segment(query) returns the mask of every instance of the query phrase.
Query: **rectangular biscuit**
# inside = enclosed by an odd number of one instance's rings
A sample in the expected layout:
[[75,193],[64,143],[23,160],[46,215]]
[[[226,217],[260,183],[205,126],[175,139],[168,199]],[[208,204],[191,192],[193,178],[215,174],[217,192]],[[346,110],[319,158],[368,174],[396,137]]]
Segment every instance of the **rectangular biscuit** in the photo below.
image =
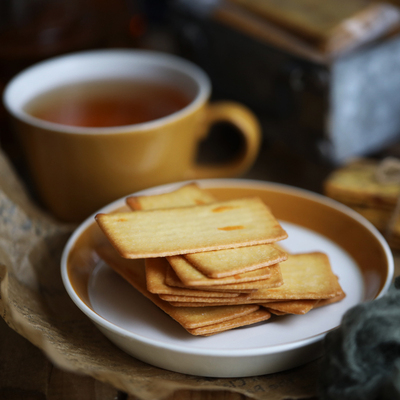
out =
[[237,275],[220,278],[210,278],[205,275],[194,267],[185,257],[179,255],[167,257],[168,262],[184,285],[189,287],[212,286],[218,286],[232,284],[236,285],[240,283],[251,282],[270,279],[270,287],[274,287],[282,285],[283,282],[279,264],[272,265],[251,271],[238,274]]
[[294,300],[275,302],[271,302],[262,304],[267,310],[273,314],[277,315],[296,314],[304,314],[313,309],[317,308],[338,302],[345,298],[345,294],[342,290],[340,293],[333,297],[328,299],[314,300]]
[[[254,288],[249,289],[242,286],[238,289],[236,284],[221,285],[207,286],[186,286],[179,278],[173,269],[171,267],[167,269],[165,279],[165,284],[172,287],[183,288],[193,288],[203,290],[220,291],[224,292],[225,291],[231,292],[248,293],[258,290]],[[242,284],[239,283],[239,285],[244,285]]]
[[[264,306],[268,301],[264,300],[265,304],[259,304],[259,300],[255,299],[244,299],[235,303],[233,300],[233,298],[219,299],[216,298],[215,301],[209,301],[205,302],[197,301],[188,302],[180,301],[167,301],[172,305],[177,308],[182,307],[194,307],[198,308],[205,307],[219,306],[240,305],[250,305],[255,304]],[[268,307],[263,307],[266,308]]]
[[210,251],[184,255],[187,261],[191,263],[194,267],[205,275],[210,278],[221,278],[255,270],[287,260],[287,253],[273,244],[262,244],[260,245],[241,247],[230,249]]
[[281,271],[285,285],[276,288],[268,289],[261,289],[249,295],[250,297],[262,300],[278,299],[282,300],[319,299],[327,299],[336,296],[341,290],[337,277],[333,274],[329,260],[326,254],[318,252],[308,253],[290,255],[288,259],[280,264]]
[[242,294],[235,297],[220,297],[202,296],[204,297],[196,296],[177,295],[163,294],[159,294],[160,298],[171,303],[173,302],[184,303],[190,303],[194,302],[201,303],[219,303],[219,304],[223,303],[224,305],[231,304],[257,304],[257,299],[248,299],[246,294]]
[[317,308],[332,304],[340,301],[346,297],[346,295],[342,290],[340,293],[333,297],[328,299],[322,299],[318,301],[314,308]]
[[260,304],[269,310],[270,312],[275,314],[275,311],[285,314],[297,314],[301,315],[305,314],[311,310],[315,307],[319,300],[288,300],[290,301],[270,302],[272,303]]
[[267,307],[267,309],[270,313],[274,315],[279,316],[288,315],[284,312],[272,309],[268,309]]
[[95,219],[109,240],[122,256],[126,258],[140,258],[157,257],[191,253],[275,242],[286,238],[287,234],[280,225],[266,205],[258,197],[253,197],[203,205],[123,213],[97,214]]
[[146,210],[161,209],[175,207],[179,207],[206,204],[217,201],[210,193],[205,190],[200,188],[197,184],[193,182],[182,186],[174,191],[160,194],[152,195],[130,196],[126,198],[127,205],[133,210]]
[[172,287],[165,284],[166,269],[170,267],[166,259],[164,258],[153,258],[145,260],[146,279],[147,289],[152,293],[178,296],[201,297],[236,297],[240,294],[236,293],[207,291],[197,289],[178,287]]
[[[211,282],[208,286],[203,285],[197,286],[186,286],[178,277],[175,272],[172,268],[168,268],[167,271],[165,282],[168,286],[179,287],[186,287],[195,288],[203,290],[222,291],[245,293],[251,293],[261,288],[270,287],[277,287],[283,284],[282,276],[280,270],[279,265],[277,265],[274,273],[270,275],[265,279],[254,280],[235,283],[217,285],[215,282]],[[256,271],[252,271],[248,274],[255,272]]]
[[[286,252],[281,248],[272,244],[259,245],[253,246],[250,251],[247,247],[196,253],[185,255],[189,262],[206,275],[212,278],[217,278],[234,275],[277,263],[287,258]],[[131,196],[126,199],[128,206],[133,210],[150,210],[212,203],[217,200],[210,193],[205,190],[200,188],[196,183],[190,183],[170,192],[155,195]]]
[[240,327],[251,325],[260,322],[268,320],[272,315],[266,310],[260,309],[244,316],[233,319],[216,324],[210,325],[204,327],[192,329],[187,330],[193,335],[197,335],[208,336],[225,331]]

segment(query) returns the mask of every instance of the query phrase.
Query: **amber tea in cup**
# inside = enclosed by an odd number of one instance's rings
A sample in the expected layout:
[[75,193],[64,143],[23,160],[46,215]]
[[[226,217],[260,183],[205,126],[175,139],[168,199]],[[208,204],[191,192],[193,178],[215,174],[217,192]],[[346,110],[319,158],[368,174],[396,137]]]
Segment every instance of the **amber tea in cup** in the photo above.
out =
[[24,108],[26,112],[34,117],[53,123],[81,127],[108,127],[138,124],[162,118],[178,111],[187,106],[193,100],[188,95],[171,85],[141,80],[119,80],[98,80],[62,86],[48,91],[31,100]]

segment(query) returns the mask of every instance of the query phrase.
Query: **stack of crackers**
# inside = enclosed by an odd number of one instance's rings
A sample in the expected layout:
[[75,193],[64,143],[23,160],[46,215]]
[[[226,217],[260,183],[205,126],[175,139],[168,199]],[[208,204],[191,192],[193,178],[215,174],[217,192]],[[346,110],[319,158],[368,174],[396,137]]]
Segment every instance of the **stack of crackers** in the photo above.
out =
[[385,235],[390,245],[393,249],[400,249],[400,217],[399,213],[400,181],[400,172],[399,161],[395,161],[389,158],[381,161],[373,159],[366,159],[362,158],[353,160],[342,167],[334,171],[326,180],[324,184],[324,191],[326,195],[348,206],[358,212],[374,225],[379,231]]
[[[132,212],[97,214],[95,219],[109,241],[96,249],[99,256],[128,282],[184,327],[190,334],[207,336],[234,328],[268,320],[272,315],[303,314],[317,307],[341,300],[345,295],[336,277],[333,273],[327,256],[319,252],[290,255],[278,243],[288,235],[262,200],[257,197],[250,197],[218,202],[210,193],[193,183],[184,186],[172,192],[149,196],[132,196],[125,199]],[[137,263],[144,258],[145,263]]]

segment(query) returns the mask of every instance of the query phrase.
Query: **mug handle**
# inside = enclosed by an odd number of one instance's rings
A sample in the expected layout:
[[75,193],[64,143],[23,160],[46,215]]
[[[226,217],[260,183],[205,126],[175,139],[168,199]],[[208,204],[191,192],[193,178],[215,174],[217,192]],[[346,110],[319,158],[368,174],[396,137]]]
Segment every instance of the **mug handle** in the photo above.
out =
[[207,136],[212,125],[218,122],[226,122],[231,124],[236,127],[244,138],[245,145],[243,150],[233,159],[221,165],[194,165],[189,172],[188,179],[226,178],[240,176],[249,169],[255,161],[260,149],[261,143],[261,128],[258,120],[254,113],[243,105],[235,102],[223,101],[207,104],[205,111],[205,118],[204,125]]

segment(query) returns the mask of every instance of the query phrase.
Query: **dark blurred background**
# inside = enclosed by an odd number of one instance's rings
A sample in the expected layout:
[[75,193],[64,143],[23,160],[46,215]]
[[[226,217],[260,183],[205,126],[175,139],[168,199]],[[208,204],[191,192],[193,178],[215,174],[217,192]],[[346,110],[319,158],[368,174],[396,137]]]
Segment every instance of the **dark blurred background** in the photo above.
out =
[[[362,0],[304,0],[300,1],[254,0],[197,0],[0,0],[0,86],[1,90],[15,74],[36,62],[61,54],[89,49],[108,48],[132,48],[151,49],[176,54],[195,62],[210,75],[213,86],[212,99],[229,99],[245,103],[259,116],[263,130],[263,145],[257,162],[245,177],[280,182],[320,192],[323,180],[331,170],[356,156],[382,157],[387,154],[398,155],[400,132],[400,42],[399,36],[400,14],[396,2],[385,3]],[[233,127],[218,123],[207,142],[202,143],[199,159],[204,162],[226,160],[241,148],[241,139]],[[17,141],[5,111],[0,109],[0,144],[23,176],[24,168]]]

